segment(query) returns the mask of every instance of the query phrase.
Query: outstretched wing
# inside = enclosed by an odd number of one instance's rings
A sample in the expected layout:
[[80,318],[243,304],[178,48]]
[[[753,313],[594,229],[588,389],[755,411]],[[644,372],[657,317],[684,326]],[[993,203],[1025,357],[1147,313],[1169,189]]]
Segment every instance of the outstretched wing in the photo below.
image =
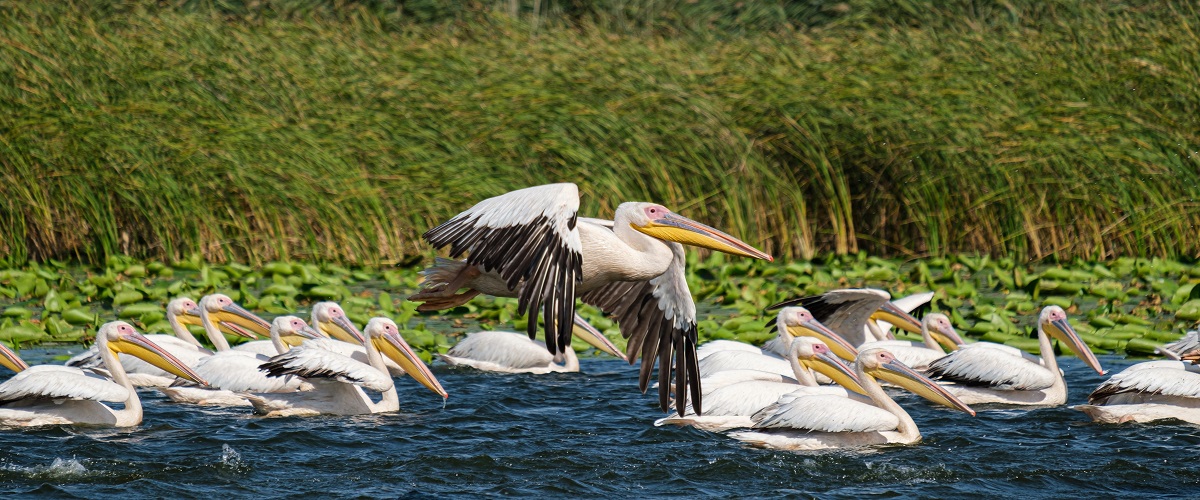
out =
[[520,288],[518,310],[528,315],[527,332],[532,339],[536,334],[538,308],[543,305],[544,323],[555,332],[546,336],[548,351],[561,354],[570,344],[575,304],[575,288],[582,280],[582,247],[576,226],[579,201],[576,184],[564,183],[526,188],[484,200],[446,222],[426,232],[422,237],[435,247],[449,246],[452,259],[467,253],[466,264],[499,273],[511,291]]
[[597,307],[614,318],[619,325],[622,334],[628,341],[626,351],[631,365],[639,354],[642,362],[639,375],[639,388],[645,393],[657,358],[659,366],[659,400],[661,409],[666,412],[670,406],[670,381],[674,354],[676,409],[682,416],[688,404],[689,389],[695,414],[701,414],[701,395],[700,376],[696,352],[697,342],[696,311],[684,274],[685,257],[682,245],[666,241],[673,254],[673,261],[664,274],[646,282],[615,282],[584,294],[581,298],[584,302]]

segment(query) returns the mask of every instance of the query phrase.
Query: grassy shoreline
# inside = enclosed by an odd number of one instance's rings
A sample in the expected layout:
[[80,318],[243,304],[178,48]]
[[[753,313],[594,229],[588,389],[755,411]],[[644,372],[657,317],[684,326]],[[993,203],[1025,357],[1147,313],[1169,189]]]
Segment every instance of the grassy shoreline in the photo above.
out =
[[431,24],[398,15],[380,1],[338,15],[314,9],[278,14],[215,10],[209,2],[94,2],[83,6],[0,1],[0,249],[11,264],[53,258],[96,263],[124,254],[175,262],[197,252],[210,261],[258,262],[292,259],[376,265],[429,251],[417,238],[422,231],[486,196],[546,181],[580,182],[585,214],[605,216],[622,200],[653,200],[727,230],[781,257],[809,258],[828,252],[914,257],[975,253],[1031,259],[1200,256],[1200,202],[1200,41],[1194,32],[1195,7],[1185,2],[1077,5],[1066,2],[1015,2],[1004,8],[960,1],[932,8],[922,2],[849,2],[847,15],[784,12],[781,18],[712,12],[708,24],[687,25],[667,8],[638,13],[547,14],[514,21],[490,4],[477,13],[460,5]]

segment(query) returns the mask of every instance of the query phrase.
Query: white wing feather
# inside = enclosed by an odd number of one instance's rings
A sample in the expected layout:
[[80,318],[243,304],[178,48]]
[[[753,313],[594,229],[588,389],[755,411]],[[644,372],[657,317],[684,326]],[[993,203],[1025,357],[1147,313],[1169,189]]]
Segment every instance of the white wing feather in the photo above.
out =
[[768,372],[794,378],[794,371],[788,361],[778,357],[739,350],[730,350],[714,353],[699,361],[700,377],[707,377],[722,371],[750,369]]
[[448,356],[492,363],[514,369],[524,369],[548,366],[553,363],[553,357],[542,343],[530,340],[527,336],[518,333],[499,331],[484,331],[470,334],[447,352]]
[[208,381],[211,387],[237,392],[291,392],[301,390],[304,381],[296,377],[270,377],[264,372],[259,370],[259,366],[270,358],[246,352],[229,350],[223,351],[203,359],[194,366],[195,371]]
[[1136,364],[1113,376],[1095,390],[1089,400],[1121,393],[1140,393],[1193,398],[1200,398],[1200,366],[1178,361],[1153,361]]
[[343,355],[306,343],[287,352],[271,358],[269,362],[261,364],[260,368],[269,372],[272,377],[277,379],[281,375],[294,375],[309,379],[330,379],[345,383],[357,385],[378,392],[388,391],[394,387],[390,376],[370,366]]
[[741,351],[759,354],[763,354],[764,349],[742,342],[727,340],[714,340],[699,346],[697,350],[697,358],[702,361],[707,357],[718,352],[729,351]]
[[781,396],[780,401],[768,407],[754,416],[755,428],[799,429],[822,432],[874,432],[895,430],[899,424],[898,416],[880,408],[843,397],[832,395],[799,394],[795,397]]
[[37,365],[22,371],[0,385],[0,401],[12,401],[30,398],[87,400],[110,402],[122,402],[128,399],[129,393],[124,387],[106,378],[72,367],[53,365]]
[[971,385],[980,385],[999,390],[1038,390],[1050,387],[1056,380],[1055,374],[1018,349],[998,344],[980,342],[966,346],[935,361],[929,365],[929,374],[931,378],[946,380]]

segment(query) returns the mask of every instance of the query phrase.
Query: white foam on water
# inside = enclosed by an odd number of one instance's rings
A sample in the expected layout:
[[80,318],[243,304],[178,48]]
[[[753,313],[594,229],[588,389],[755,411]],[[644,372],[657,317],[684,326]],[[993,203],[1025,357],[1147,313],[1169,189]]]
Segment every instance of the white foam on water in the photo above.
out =
[[242,462],[240,453],[227,444],[223,444],[222,451],[221,462],[225,465],[233,467],[241,466]]
[[13,464],[8,464],[3,467],[5,470],[27,474],[33,476],[49,479],[63,479],[86,475],[90,471],[79,461],[73,457],[68,459],[59,458],[55,458],[51,464],[47,466],[30,466],[26,467]]

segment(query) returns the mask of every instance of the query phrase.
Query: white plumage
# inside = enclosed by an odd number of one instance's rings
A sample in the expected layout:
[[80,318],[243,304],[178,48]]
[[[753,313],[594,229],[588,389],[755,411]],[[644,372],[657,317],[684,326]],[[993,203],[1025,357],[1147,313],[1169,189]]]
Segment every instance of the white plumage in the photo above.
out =
[[34,398],[54,400],[59,399],[75,399],[110,402],[121,402],[129,397],[129,390],[105,377],[73,367],[53,365],[37,365],[22,371],[0,385],[0,401],[10,402],[28,398]]
[[1103,383],[1089,396],[1089,404],[1072,407],[1086,413],[1096,421],[1107,423],[1142,422],[1173,418],[1200,425],[1200,366],[1191,363],[1178,361],[1151,361],[1132,365]]
[[952,350],[957,350],[964,342],[954,329],[948,317],[939,313],[930,313],[921,319],[922,342],[917,342],[898,340],[889,340],[870,342],[862,345],[859,349],[883,348],[891,352],[900,360],[908,366],[918,370],[924,370],[928,368],[929,364],[946,355],[943,344],[949,344]]

